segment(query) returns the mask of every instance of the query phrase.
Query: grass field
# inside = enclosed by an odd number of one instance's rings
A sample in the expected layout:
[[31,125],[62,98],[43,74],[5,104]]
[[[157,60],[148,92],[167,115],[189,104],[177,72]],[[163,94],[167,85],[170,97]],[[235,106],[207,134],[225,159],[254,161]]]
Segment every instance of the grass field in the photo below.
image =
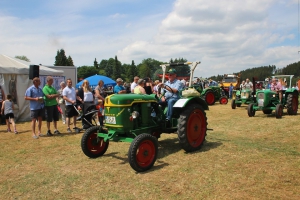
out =
[[[95,159],[90,159],[82,153],[80,143],[82,134],[67,134],[65,125],[59,122],[59,129],[63,134],[59,136],[47,137],[36,139],[31,138],[30,123],[18,123],[17,127],[20,134],[6,133],[6,126],[0,126],[0,143],[1,147],[0,160],[0,199],[157,199],[290,199],[300,199],[300,147],[299,143],[300,129],[300,114],[293,116],[284,115],[281,119],[276,119],[274,115],[265,115],[261,112],[257,112],[255,117],[249,118],[245,106],[232,110],[229,103],[228,105],[214,105],[207,111],[208,125],[214,131],[208,131],[205,144],[199,151],[187,154],[180,148],[176,134],[163,134],[159,141],[159,152],[157,161],[152,169],[143,173],[136,173],[129,165],[127,155],[130,144],[111,142],[106,154],[102,157]],[[43,132],[46,133],[46,123],[43,121]]]

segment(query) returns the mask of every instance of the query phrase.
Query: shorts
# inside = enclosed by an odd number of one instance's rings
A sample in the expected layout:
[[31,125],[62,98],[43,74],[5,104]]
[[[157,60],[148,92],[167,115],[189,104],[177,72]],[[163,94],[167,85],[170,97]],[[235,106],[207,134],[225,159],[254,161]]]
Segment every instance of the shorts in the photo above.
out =
[[70,118],[74,116],[78,116],[78,112],[76,110],[73,105],[66,105],[66,117]]
[[5,115],[5,119],[14,118],[14,114],[13,113],[9,113]]
[[59,121],[59,112],[57,106],[58,105],[55,105],[51,106],[45,106],[45,107],[47,114],[47,122],[52,122],[53,120],[55,121]]
[[31,118],[34,119],[38,119],[40,117],[44,117],[44,113],[45,113],[44,109],[39,109],[35,110],[31,110]]

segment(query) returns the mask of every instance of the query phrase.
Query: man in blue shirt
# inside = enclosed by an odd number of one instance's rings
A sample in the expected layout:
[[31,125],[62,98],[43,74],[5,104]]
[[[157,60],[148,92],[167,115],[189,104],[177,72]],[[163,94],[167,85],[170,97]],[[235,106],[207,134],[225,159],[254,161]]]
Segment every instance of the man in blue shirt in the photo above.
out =
[[[44,115],[44,101],[43,99],[44,95],[42,89],[39,87],[40,83],[40,79],[37,77],[36,76],[33,80],[33,85],[28,88],[25,93],[25,100],[29,100],[30,102],[30,107],[32,123],[32,136],[34,139],[38,139],[39,137],[40,136],[44,136],[41,134],[42,118]],[[36,122],[38,119],[38,135],[36,135],[35,130],[35,128]]]
[[122,86],[123,80],[120,78],[119,77],[116,81],[117,85],[115,86],[113,90],[115,94],[123,94],[127,93],[125,88]]
[[164,88],[165,92],[164,97],[165,95],[165,101],[166,101],[168,105],[168,109],[166,115],[167,115],[166,118],[167,121],[170,121],[172,116],[173,106],[180,97],[179,94],[179,90],[180,92],[183,88],[183,85],[181,81],[176,78],[177,74],[175,69],[170,69],[168,72],[168,76],[169,80],[167,82],[158,84],[158,87]]

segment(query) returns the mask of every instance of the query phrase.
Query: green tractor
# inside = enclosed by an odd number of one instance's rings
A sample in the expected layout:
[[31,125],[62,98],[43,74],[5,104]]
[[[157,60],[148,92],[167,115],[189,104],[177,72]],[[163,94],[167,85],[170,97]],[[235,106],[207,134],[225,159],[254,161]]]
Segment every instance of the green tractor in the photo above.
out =
[[228,102],[228,98],[225,94],[223,88],[218,86],[213,86],[205,87],[206,83],[206,80],[201,80],[203,81],[199,84],[194,84],[193,86],[200,94],[200,95],[205,101],[208,105],[214,105],[216,101],[219,101],[220,104],[227,104]]
[[252,94],[252,89],[243,89],[241,90],[233,90],[231,103],[231,107],[232,109],[236,109],[236,107],[240,107],[243,104],[247,104],[254,103],[255,96],[253,95]]
[[[196,96],[180,98],[174,105],[172,118],[170,121],[166,121],[167,106],[161,105],[158,97],[154,95],[132,94],[113,94],[105,98],[105,126],[94,126],[86,130],[82,137],[81,146],[83,153],[90,158],[96,158],[102,156],[107,150],[110,141],[131,142],[128,153],[128,159],[131,167],[138,172],[142,172],[150,169],[154,164],[157,158],[158,150],[158,139],[162,133],[172,133],[177,132],[179,141],[182,148],[187,152],[199,150],[205,140],[207,130],[207,119],[205,111],[209,109],[205,101],[199,97]],[[200,62],[179,63],[182,65],[191,65],[191,78],[195,68]],[[171,66],[175,64],[164,64],[162,66],[164,75],[167,66]]]
[[279,96],[276,92],[269,89],[261,90],[257,91],[256,94],[255,102],[248,105],[247,110],[248,116],[251,117],[255,116],[255,112],[259,110],[263,111],[264,114],[271,114],[274,109],[275,111],[275,117],[277,118],[281,118],[283,114],[283,108],[286,108],[289,115],[297,115],[298,107],[298,99],[299,95],[298,91],[294,88],[291,87],[291,84],[293,75],[280,75],[276,76],[273,76],[273,78],[285,79],[289,79],[289,83],[288,87],[284,90],[282,90],[283,95],[282,100],[280,103]]

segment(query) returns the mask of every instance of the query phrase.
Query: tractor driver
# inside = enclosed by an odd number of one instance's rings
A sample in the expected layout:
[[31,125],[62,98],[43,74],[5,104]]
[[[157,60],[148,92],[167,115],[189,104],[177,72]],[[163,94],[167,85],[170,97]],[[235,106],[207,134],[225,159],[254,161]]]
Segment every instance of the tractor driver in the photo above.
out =
[[178,99],[180,98],[179,93],[183,88],[183,85],[181,81],[176,78],[176,71],[175,69],[171,69],[168,71],[168,75],[169,79],[167,82],[158,84],[158,87],[163,88],[164,88],[165,92],[164,97],[165,95],[165,101],[167,102],[168,108],[166,115],[167,115],[166,117],[167,125],[170,120],[172,115],[173,107],[173,106]]
[[280,82],[278,80],[278,83],[274,77],[272,80],[272,84],[271,82],[270,88],[272,91],[276,91],[278,93],[280,102],[282,101],[282,86]]

